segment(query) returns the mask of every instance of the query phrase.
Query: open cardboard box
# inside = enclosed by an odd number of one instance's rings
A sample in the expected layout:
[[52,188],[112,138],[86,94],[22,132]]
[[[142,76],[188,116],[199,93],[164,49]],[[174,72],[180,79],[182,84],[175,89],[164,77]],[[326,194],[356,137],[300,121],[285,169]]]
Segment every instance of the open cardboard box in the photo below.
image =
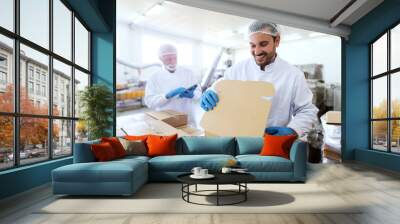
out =
[[326,114],[326,120],[327,124],[336,125],[341,125],[341,111],[328,111]]
[[187,114],[171,110],[165,110],[163,111],[152,111],[145,113],[148,115],[157,120],[163,121],[164,122],[172,126],[173,127],[179,127],[187,125],[188,121],[188,117]]

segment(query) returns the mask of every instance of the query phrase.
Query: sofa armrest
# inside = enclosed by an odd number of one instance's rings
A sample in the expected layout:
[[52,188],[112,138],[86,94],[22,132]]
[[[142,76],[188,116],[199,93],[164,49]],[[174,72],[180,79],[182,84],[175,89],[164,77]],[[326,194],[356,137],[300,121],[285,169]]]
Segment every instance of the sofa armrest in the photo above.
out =
[[304,181],[306,180],[306,176],[307,170],[306,172],[307,164],[307,143],[303,141],[299,140],[296,140],[293,144],[290,151],[290,159],[293,163],[294,168],[293,169],[293,175],[294,181]]
[[73,163],[78,163],[95,162],[96,160],[91,150],[91,146],[92,144],[96,144],[100,142],[99,140],[97,140],[93,141],[80,143],[75,143],[74,148],[73,159]]

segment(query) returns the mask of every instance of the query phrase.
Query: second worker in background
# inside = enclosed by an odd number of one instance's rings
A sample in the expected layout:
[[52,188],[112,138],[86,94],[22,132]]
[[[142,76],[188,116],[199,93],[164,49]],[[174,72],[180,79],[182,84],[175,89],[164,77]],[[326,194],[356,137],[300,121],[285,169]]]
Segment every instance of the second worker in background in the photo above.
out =
[[147,82],[145,92],[144,102],[149,108],[157,111],[162,110],[173,110],[188,114],[189,120],[193,119],[193,101],[201,98],[201,88],[197,85],[198,81],[194,74],[190,69],[177,65],[177,50],[173,45],[165,44],[160,47],[158,54],[159,58],[163,65],[163,69],[153,74]]

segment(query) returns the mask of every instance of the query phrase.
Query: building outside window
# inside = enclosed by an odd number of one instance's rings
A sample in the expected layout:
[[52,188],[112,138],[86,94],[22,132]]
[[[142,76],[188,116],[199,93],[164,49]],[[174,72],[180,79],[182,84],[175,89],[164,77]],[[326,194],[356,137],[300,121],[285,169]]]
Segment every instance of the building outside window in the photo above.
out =
[[42,96],[44,96],[45,98],[46,94],[46,86],[42,85]]
[[43,72],[41,78],[42,76],[42,82],[46,82],[46,74],[44,73]]
[[32,79],[33,81],[34,77],[34,70],[32,66],[29,66],[28,75],[29,73],[29,79]]
[[5,68],[7,67],[7,56],[2,54],[0,54],[0,67]]
[[[61,0],[37,0],[33,1],[19,1],[18,13],[12,13],[19,22],[15,30],[20,30],[19,35],[9,35],[12,30],[6,31],[0,30],[0,84],[9,85],[14,88],[0,90],[0,98],[7,97],[8,101],[0,100],[0,122],[4,131],[0,133],[0,159],[0,171],[28,164],[36,163],[65,156],[72,156],[74,141],[86,139],[86,127],[82,126],[77,127],[79,115],[73,111],[71,105],[79,101],[78,90],[73,92],[71,88],[64,88],[67,86],[78,85],[82,79],[89,78],[91,73],[89,69],[90,61],[90,32],[82,21],[76,17],[75,12]],[[13,66],[19,66],[19,73],[17,77],[20,84],[19,88],[15,88]],[[53,89],[49,91],[50,78],[53,78]],[[57,102],[62,93],[62,105],[57,106]],[[14,135],[14,125],[18,125],[19,132]],[[56,54],[64,60],[58,61],[52,56]],[[18,55],[19,61],[13,61],[14,53]],[[21,110],[14,113],[14,104]],[[53,99],[53,111],[49,109],[51,105],[50,99]],[[14,93],[15,89],[21,90],[19,96]],[[40,133],[33,138],[30,133],[35,132]],[[79,73],[79,77],[74,79],[73,73]],[[63,80],[63,87],[59,85],[59,80]],[[42,11],[41,15],[36,15],[38,11]],[[54,44],[52,49],[49,42]],[[75,61],[71,56],[75,54]],[[51,30],[49,24],[53,25]],[[20,97],[14,99],[15,95]],[[76,43],[74,48],[72,43]]]
[[7,75],[4,71],[0,71],[0,84],[5,85],[7,84]]
[[5,91],[7,84],[7,56],[3,54],[0,54],[0,91]]
[[31,81],[29,81],[28,84],[28,88],[29,94],[34,94],[34,83]]

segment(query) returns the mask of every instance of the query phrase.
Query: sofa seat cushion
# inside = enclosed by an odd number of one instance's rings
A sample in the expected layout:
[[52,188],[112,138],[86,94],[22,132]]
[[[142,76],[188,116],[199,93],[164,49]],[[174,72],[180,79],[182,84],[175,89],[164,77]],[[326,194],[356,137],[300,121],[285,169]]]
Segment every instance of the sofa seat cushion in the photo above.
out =
[[130,160],[118,160],[106,162],[102,162],[80,163],[72,164],[57,168],[52,172],[53,176],[53,181],[62,182],[131,182],[135,172],[140,172],[147,171],[147,166],[146,162],[138,159],[132,159]]
[[129,155],[131,156],[126,156],[126,157],[115,160],[112,162],[120,161],[124,161],[128,162],[137,160],[140,161],[146,162],[151,158],[147,156]]
[[235,157],[238,161],[241,168],[247,168],[249,172],[292,172],[293,170],[293,165],[292,161],[289,160],[282,157],[272,156],[249,155],[239,155]]
[[149,160],[149,170],[153,172],[155,171],[172,172],[190,172],[193,167],[200,167],[205,168],[210,170],[208,171],[214,172],[218,171],[226,164],[228,160],[235,159],[232,155],[213,154],[205,155],[183,155],[165,156],[161,156],[155,157]]

